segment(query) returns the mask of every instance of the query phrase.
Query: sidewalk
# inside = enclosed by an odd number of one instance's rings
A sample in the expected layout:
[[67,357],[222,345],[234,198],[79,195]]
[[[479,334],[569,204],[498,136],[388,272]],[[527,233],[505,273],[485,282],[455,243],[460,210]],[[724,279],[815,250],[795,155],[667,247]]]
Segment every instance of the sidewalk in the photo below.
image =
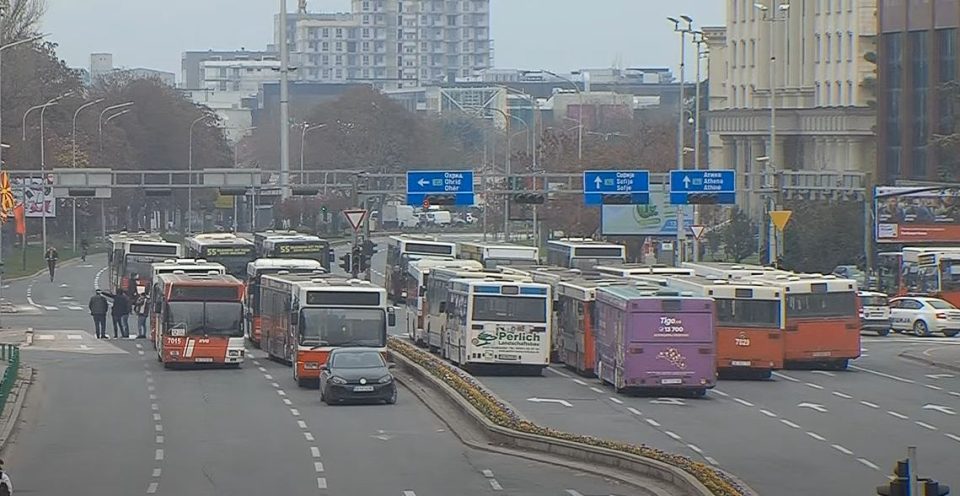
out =
[[910,360],[941,368],[957,372],[960,372],[960,346],[950,345],[952,346],[943,346],[905,350],[899,353],[900,357]]

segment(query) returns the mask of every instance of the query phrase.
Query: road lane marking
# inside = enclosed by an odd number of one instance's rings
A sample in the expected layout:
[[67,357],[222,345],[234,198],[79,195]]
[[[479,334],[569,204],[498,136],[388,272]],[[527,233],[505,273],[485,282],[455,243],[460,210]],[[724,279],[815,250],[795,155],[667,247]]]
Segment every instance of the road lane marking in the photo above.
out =
[[873,374],[882,377],[890,379],[909,384],[915,384],[915,381],[888,374],[870,369],[865,368],[853,365],[850,365],[850,368],[861,371]]
[[324,466],[322,462],[314,462],[315,472],[320,473],[324,472]]
[[487,478],[493,478],[494,476],[493,471],[489,469],[485,469],[481,471],[482,475]]
[[838,451],[847,455],[853,455],[853,452],[846,448],[841,445],[836,444],[832,444],[831,446]]
[[960,436],[954,435],[956,434],[946,433],[945,436],[955,441],[960,442]]
[[864,401],[861,400],[860,403],[871,408],[873,408],[875,409],[880,407],[876,404],[870,402]]
[[282,390],[277,390],[277,393],[281,396],[286,396],[286,393]]
[[777,372],[773,372],[772,375],[792,382],[801,382],[800,380],[782,373]]
[[952,391],[948,393],[953,396],[960,397],[960,392],[954,392]]
[[591,391],[592,391],[599,394],[603,394],[604,392],[603,390],[597,387],[590,387]]
[[853,399],[853,397],[852,396],[842,392],[837,391],[833,391],[832,394],[839,397],[846,399]]
[[942,391],[943,389],[944,388],[934,385],[928,384],[924,384],[924,386],[928,388],[933,390]]
[[155,494],[158,488],[158,483],[156,482],[151,482],[148,486],[147,490],[147,494]]
[[915,421],[915,425],[916,424],[929,430],[935,431],[939,429],[938,428],[930,424],[920,421]]
[[278,388],[282,387],[276,382],[272,382],[271,385],[273,387]]
[[294,408],[291,408],[290,410],[292,415],[295,416],[300,416],[300,411]]
[[857,461],[866,466],[875,470],[880,470],[879,466],[866,459],[862,458],[857,458]]
[[729,397],[729,394],[719,390],[713,388],[712,393],[717,394],[723,397]]
[[623,401],[615,397],[611,397],[609,398],[612,402],[623,405]]
[[[141,356],[144,356],[145,354],[144,350],[138,350],[138,354]],[[81,349],[83,349],[87,346],[85,345],[81,345]]]
[[162,469],[160,468],[154,468],[153,470],[152,477],[160,477],[162,472]]
[[307,441],[313,441],[315,440],[313,435],[309,432],[303,432],[304,436]]
[[801,429],[800,425],[797,424],[789,420],[785,419],[780,419],[780,422],[788,426],[797,429]]
[[264,374],[265,379],[269,380],[273,380],[273,376],[269,374]]
[[822,390],[824,389],[824,387],[813,383],[806,382],[805,385],[807,385],[807,386],[815,389]]
[[819,441],[826,441],[826,438],[816,433],[811,431],[807,431],[806,434],[811,437]]
[[717,460],[709,456],[705,456],[704,459],[709,463],[715,466],[719,466],[719,464]]
[[578,379],[573,379],[573,383],[574,382],[579,385],[586,386],[587,386],[587,383],[585,381]]
[[894,411],[887,411],[888,414],[897,418],[899,418],[905,420],[909,418],[908,416],[899,413]]
[[664,431],[664,434],[678,441],[682,440],[682,437],[675,433],[671,431]]
[[158,422],[161,421],[161,415],[158,413],[154,413],[153,415],[154,421]]
[[77,334],[68,334],[67,336],[68,340],[82,340],[82,336]]
[[320,456],[320,452],[318,447],[310,447],[311,455],[314,458],[319,458]]
[[651,425],[655,427],[660,427],[661,425],[660,423],[653,419],[647,418],[644,420]]
[[157,397],[156,395],[151,393],[150,395],[149,393],[149,398],[152,402],[153,401],[157,399]]
[[777,414],[765,409],[760,409],[760,412],[765,415],[772,418],[776,418],[777,416]]
[[699,454],[703,454],[703,453],[702,449],[697,446],[693,444],[687,444],[687,447],[691,449],[693,451]]
[[555,368],[549,367],[545,370],[547,370],[553,373],[561,376],[569,378],[572,377],[568,374]]
[[154,411],[158,411],[159,409],[159,405],[156,403],[152,403],[151,405],[151,409]]
[[404,491],[403,492],[403,496],[416,496],[415,492],[414,491],[406,490]]
[[164,444],[164,437],[165,436],[159,435],[155,437],[155,440],[156,444]]
[[815,370],[810,373],[824,375],[830,377],[835,377],[835,374],[831,372],[819,370]]
[[163,431],[163,427],[162,424],[156,424],[155,427],[155,431],[157,432],[161,432]]
[[317,480],[318,489],[327,489],[327,482],[325,477],[318,477]]
[[642,412],[633,407],[628,407],[627,410],[633,414],[640,416],[642,415]]
[[565,491],[568,496],[583,496],[582,493],[572,489],[566,489]]
[[164,459],[164,450],[161,448],[157,448],[155,451],[155,460],[159,461]]
[[496,479],[488,479],[489,483],[491,487],[494,491],[501,491],[504,489]]
[[749,407],[753,407],[755,406],[754,404],[740,398],[734,398],[734,400],[742,405]]
[[307,429],[307,425],[303,420],[299,420],[297,421],[298,427],[300,427],[302,429]]
[[265,373],[267,372],[267,369],[264,367],[260,366],[259,368],[258,366],[258,370]]
[[286,398],[283,398],[283,400],[284,404],[288,406],[292,405],[292,401]]

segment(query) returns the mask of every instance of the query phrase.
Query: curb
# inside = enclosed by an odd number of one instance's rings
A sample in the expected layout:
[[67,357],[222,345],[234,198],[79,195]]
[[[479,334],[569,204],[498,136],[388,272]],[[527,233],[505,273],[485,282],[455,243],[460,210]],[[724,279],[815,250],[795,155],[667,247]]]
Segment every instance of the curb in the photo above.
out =
[[[452,388],[399,352],[391,351],[391,357],[406,371],[453,401],[495,444],[525,450],[538,452],[626,471],[658,480],[669,484],[681,490],[686,494],[700,496],[713,496],[713,492],[691,474],[681,469],[660,461],[607,448],[591,446],[583,443],[516,431],[495,424]],[[739,479],[725,473],[739,485],[744,495],[751,496],[758,494]],[[623,481],[635,486],[635,482]]]
[[[23,404],[36,376],[36,370],[30,367],[23,366],[23,372],[28,372],[19,376],[15,389],[17,392],[17,399],[11,407],[10,414],[5,423],[0,431],[0,453],[3,453],[6,449],[14,430],[19,422],[20,414],[23,409]],[[26,378],[22,377],[27,374]]]
[[904,359],[954,372],[960,372],[960,366],[944,363],[931,359],[922,356],[918,356],[909,351],[905,351],[898,353],[898,356]]

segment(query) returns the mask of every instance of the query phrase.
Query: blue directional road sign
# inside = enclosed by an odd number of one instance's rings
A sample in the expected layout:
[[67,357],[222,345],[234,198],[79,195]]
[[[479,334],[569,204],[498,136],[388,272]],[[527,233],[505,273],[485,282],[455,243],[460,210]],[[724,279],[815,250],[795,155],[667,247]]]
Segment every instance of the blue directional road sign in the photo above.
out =
[[640,170],[630,171],[605,170],[607,171],[583,171],[583,184],[584,202],[588,205],[603,205],[603,198],[607,195],[630,195],[630,201],[623,203],[634,204],[649,204],[649,172]]
[[470,170],[463,171],[407,171],[407,204],[414,206],[421,206],[428,197],[454,196],[454,205],[471,205],[475,204],[474,193],[474,173]]
[[674,205],[701,204],[734,204],[736,199],[736,175],[734,170],[672,170],[670,174],[670,203]]

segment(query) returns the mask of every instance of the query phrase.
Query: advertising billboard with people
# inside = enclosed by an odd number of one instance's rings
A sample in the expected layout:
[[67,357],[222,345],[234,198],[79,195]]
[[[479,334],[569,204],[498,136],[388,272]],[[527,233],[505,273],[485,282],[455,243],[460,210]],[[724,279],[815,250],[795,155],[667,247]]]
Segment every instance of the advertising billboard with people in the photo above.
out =
[[952,187],[877,187],[875,193],[876,243],[942,243],[960,242],[960,188]]

